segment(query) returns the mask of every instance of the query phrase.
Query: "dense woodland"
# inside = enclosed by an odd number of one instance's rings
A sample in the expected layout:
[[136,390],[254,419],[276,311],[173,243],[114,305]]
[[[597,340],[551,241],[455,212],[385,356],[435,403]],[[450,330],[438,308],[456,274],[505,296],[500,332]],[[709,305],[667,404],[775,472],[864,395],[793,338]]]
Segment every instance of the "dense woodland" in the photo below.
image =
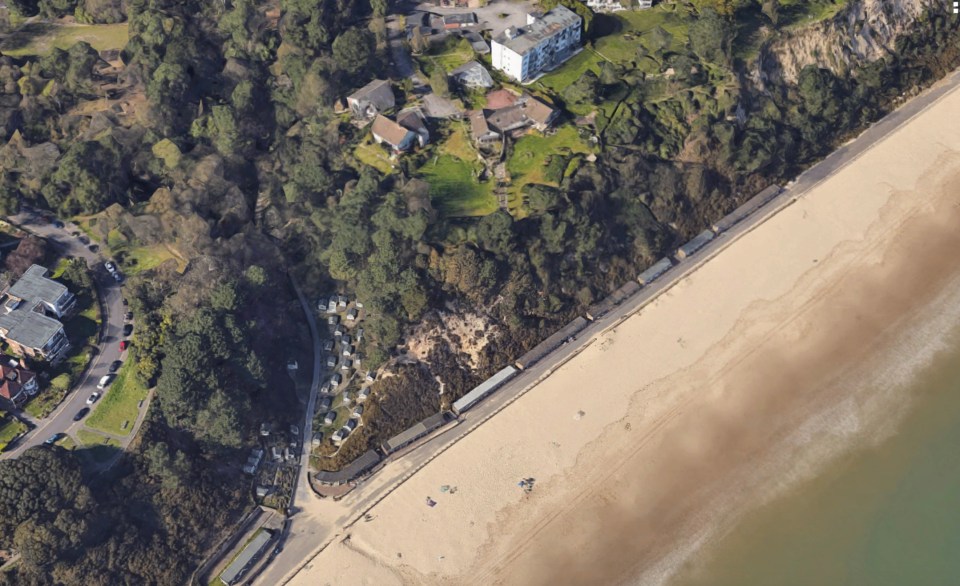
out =
[[[74,15],[89,22],[130,21],[121,74],[103,77],[97,52],[84,43],[37,58],[0,57],[0,211],[10,213],[23,201],[69,216],[93,216],[92,226],[106,237],[146,246],[171,244],[190,261],[184,275],[168,262],[132,280],[127,294],[141,321],[134,348],[140,379],[156,387],[157,399],[130,458],[109,474],[94,478],[81,475],[77,454],[42,447],[0,465],[0,549],[16,548],[24,555],[15,569],[0,574],[0,584],[183,584],[209,548],[252,502],[237,464],[263,413],[293,413],[297,404],[289,379],[277,375],[299,311],[286,282],[290,270],[312,291],[346,290],[365,301],[371,366],[385,362],[411,326],[447,303],[481,312],[502,332],[486,349],[479,372],[465,374],[460,356],[440,349],[431,368],[453,385],[452,395],[465,390],[762,186],[790,176],[890,108],[898,95],[938,78],[959,63],[957,22],[942,11],[926,16],[890,57],[843,76],[809,66],[794,86],[778,82],[755,88],[736,53],[737,21],[761,19],[773,31],[779,24],[776,0],[700,0],[685,48],[648,54],[676,73],[669,79],[611,65],[581,79],[555,98],[558,104],[592,104],[612,95],[627,105],[603,125],[602,155],[564,178],[560,187],[528,185],[528,215],[519,220],[502,211],[477,219],[449,219],[432,212],[424,185],[404,173],[387,177],[351,162],[346,148],[357,132],[332,113],[333,101],[387,72],[383,17],[390,11],[386,0],[279,0],[279,5],[248,0],[13,0],[7,5],[24,15]],[[138,106],[133,117],[87,108],[107,90],[125,92]],[[432,406],[420,395],[406,405],[384,404],[393,413],[427,414]],[[431,372],[407,366],[412,388],[432,388]],[[604,18],[595,16],[587,28],[587,36],[603,35]],[[403,389],[383,388],[389,398]]]

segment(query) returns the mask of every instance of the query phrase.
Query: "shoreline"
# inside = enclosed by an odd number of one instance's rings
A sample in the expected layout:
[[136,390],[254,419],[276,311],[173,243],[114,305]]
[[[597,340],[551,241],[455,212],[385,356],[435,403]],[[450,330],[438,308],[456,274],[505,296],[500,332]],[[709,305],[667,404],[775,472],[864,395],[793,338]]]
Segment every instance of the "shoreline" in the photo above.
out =
[[[551,573],[587,583],[597,581],[597,565],[621,576],[637,563],[651,562],[657,545],[697,520],[711,526],[701,509],[712,482],[732,476],[745,457],[755,457],[792,423],[803,420],[823,381],[808,377],[805,390],[797,382],[810,372],[798,366],[804,358],[818,364],[834,360],[841,366],[863,359],[865,348],[820,357],[809,347],[812,332],[829,341],[837,334],[829,329],[865,309],[848,299],[838,315],[816,311],[816,300],[843,298],[843,275],[853,268],[884,269],[883,249],[904,233],[906,220],[934,209],[938,196],[919,192],[917,181],[938,168],[960,169],[960,142],[943,122],[960,104],[960,95],[955,91],[818,186],[802,200],[756,228],[648,306],[611,331],[498,416],[448,450],[372,510],[377,520],[351,528],[350,547],[335,542],[310,564],[327,573],[334,567],[347,583],[363,583],[368,571],[385,572],[394,579],[377,583],[548,582]],[[762,353],[775,342],[806,349],[793,355]],[[516,489],[516,478],[537,477],[537,487],[530,495]],[[762,392],[775,376],[788,377],[780,382],[794,394]],[[875,324],[867,328],[853,320],[849,331],[860,336],[883,333]],[[752,359],[771,372],[742,372]],[[456,495],[439,494],[440,485],[457,485]],[[311,583],[311,571],[304,571],[292,583]],[[440,501],[434,509],[423,505],[425,495]],[[780,425],[757,417],[781,416]],[[631,554],[620,560],[611,551]],[[867,289],[860,297],[876,296]]]

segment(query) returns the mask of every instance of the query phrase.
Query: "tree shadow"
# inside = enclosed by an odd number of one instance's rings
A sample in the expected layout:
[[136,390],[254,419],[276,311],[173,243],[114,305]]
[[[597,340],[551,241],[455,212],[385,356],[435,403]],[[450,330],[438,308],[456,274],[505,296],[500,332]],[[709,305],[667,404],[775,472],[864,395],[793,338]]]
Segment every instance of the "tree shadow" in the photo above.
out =
[[0,51],[6,52],[18,50],[27,46],[36,39],[52,32],[57,26],[53,24],[44,22],[29,23],[10,33],[0,40]]

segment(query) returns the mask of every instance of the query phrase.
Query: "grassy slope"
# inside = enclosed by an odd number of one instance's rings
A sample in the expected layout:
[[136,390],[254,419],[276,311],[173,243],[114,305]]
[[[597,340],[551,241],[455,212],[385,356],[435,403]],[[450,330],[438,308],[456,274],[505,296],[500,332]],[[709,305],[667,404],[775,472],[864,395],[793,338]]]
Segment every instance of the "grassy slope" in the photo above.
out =
[[518,140],[514,146],[512,155],[507,162],[507,169],[510,174],[513,187],[518,190],[522,185],[530,183],[544,183],[556,186],[556,183],[546,180],[544,170],[550,156],[555,155],[567,155],[575,153],[589,153],[590,149],[580,138],[575,128],[568,125],[559,128],[553,135],[547,136],[536,134],[529,134]]
[[[92,415],[87,419],[86,423],[89,427],[117,435],[128,435],[131,431],[139,412],[138,403],[147,397],[148,390],[138,382],[133,372],[133,362],[127,362],[120,370],[117,377],[103,397],[97,404]],[[126,428],[122,428],[124,422],[128,422]]]
[[0,42],[0,50],[3,54],[17,57],[29,55],[44,55],[54,48],[67,49],[79,41],[85,41],[98,50],[111,49],[122,49],[128,41],[128,28],[127,23],[103,25],[64,24],[56,23],[30,23]]

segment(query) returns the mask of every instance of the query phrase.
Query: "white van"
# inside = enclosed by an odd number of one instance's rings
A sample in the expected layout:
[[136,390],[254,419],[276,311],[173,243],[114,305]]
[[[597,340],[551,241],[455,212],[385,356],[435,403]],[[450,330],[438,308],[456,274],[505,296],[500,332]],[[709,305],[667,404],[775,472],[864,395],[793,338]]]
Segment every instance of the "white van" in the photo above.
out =
[[104,390],[110,383],[112,379],[112,375],[104,375],[99,381],[97,388],[100,390]]

